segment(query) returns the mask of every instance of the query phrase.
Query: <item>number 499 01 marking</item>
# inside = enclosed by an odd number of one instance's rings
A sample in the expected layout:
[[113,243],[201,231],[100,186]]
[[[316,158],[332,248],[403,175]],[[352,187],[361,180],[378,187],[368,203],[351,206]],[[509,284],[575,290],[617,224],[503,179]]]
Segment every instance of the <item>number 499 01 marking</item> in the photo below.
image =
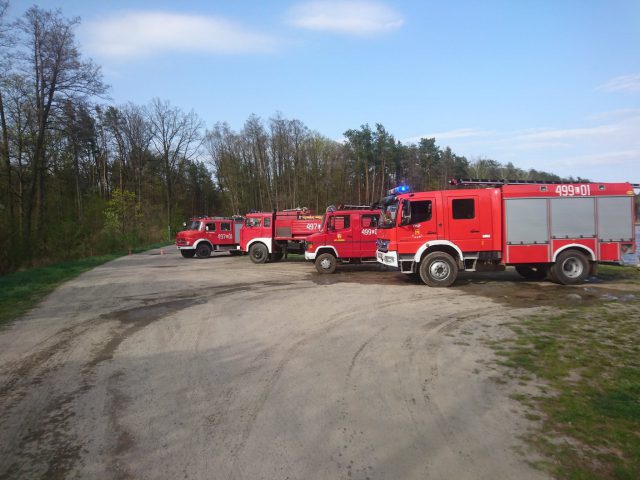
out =
[[563,184],[556,187],[555,193],[560,196],[587,196],[591,194],[590,189],[590,185],[569,185]]

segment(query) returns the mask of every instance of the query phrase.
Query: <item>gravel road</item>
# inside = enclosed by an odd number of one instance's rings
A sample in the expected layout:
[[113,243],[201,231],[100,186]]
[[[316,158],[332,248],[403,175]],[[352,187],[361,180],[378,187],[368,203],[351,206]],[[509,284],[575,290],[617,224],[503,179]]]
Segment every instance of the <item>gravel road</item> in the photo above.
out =
[[160,250],[124,257],[86,273],[56,290],[33,313],[0,331],[0,479],[372,479],[535,479],[547,477],[528,466],[520,437],[530,427],[519,403],[508,398],[516,387],[503,378],[483,340],[508,334],[500,324],[524,311],[504,306],[462,288],[434,289],[409,282],[405,276],[376,266],[349,267],[332,276],[319,276],[308,262],[285,262],[256,266],[245,257],[216,256],[206,260],[184,259],[171,247]]

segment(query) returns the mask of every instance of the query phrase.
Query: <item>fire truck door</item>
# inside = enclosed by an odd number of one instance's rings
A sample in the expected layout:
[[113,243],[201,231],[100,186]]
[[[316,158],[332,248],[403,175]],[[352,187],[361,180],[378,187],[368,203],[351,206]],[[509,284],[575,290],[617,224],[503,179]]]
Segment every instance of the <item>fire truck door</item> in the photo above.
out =
[[359,236],[359,251],[358,256],[365,258],[375,257],[376,253],[376,242],[377,230],[379,215],[373,214],[362,214],[360,217],[360,227],[357,232]]
[[220,225],[220,230],[217,236],[218,238],[218,243],[225,245],[233,244],[233,234],[231,230],[232,226],[231,222],[220,222],[219,227]]
[[216,235],[216,224],[212,222],[207,222],[205,225],[205,237],[213,244],[211,245],[215,245],[219,243]]
[[353,231],[351,227],[351,214],[339,214],[337,215],[333,215],[328,218],[327,231],[327,243],[335,248],[340,258],[349,258],[358,254],[354,250],[354,238]]
[[[482,225],[491,224],[491,218],[483,219],[482,216],[478,196],[470,196],[460,197],[449,197],[448,202],[447,214],[448,224],[448,239],[455,244],[464,252],[470,252],[488,250],[489,248],[482,246],[488,242],[483,241],[483,233],[481,226],[481,220],[484,220]],[[490,209],[483,214],[490,215]],[[486,234],[491,232],[484,232]]]
[[403,211],[408,202],[410,210],[410,223],[406,224],[401,223],[398,233],[398,250],[400,254],[414,253],[427,241],[438,239],[437,208],[436,196],[432,198],[420,199],[421,200],[404,201],[402,207]]

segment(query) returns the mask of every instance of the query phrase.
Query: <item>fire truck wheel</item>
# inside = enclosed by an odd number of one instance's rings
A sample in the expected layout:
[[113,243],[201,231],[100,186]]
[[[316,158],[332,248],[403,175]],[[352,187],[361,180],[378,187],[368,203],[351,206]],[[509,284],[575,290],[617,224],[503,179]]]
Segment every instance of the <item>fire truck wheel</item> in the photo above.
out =
[[522,265],[515,266],[515,270],[524,278],[528,280],[541,280],[545,279],[548,273],[548,267],[545,265],[528,266]]
[[195,255],[195,250],[180,250],[181,255],[185,258],[193,258]]
[[283,256],[283,252],[275,252],[271,254],[271,261],[276,262],[282,260]]
[[424,257],[420,265],[420,277],[425,284],[432,287],[448,287],[452,285],[457,277],[458,267],[453,257],[445,252],[432,252]]
[[199,258],[209,258],[211,253],[211,248],[206,244],[202,243],[200,244],[199,244],[195,251],[195,255]]
[[256,243],[250,246],[249,253],[250,258],[253,263],[258,264],[266,263],[269,257],[268,249],[264,244],[260,243]]
[[581,283],[588,277],[590,269],[590,265],[586,256],[582,253],[576,250],[566,250],[558,255],[556,262],[551,267],[551,278],[561,284],[566,285],[577,284]]
[[316,268],[319,273],[324,274],[330,274],[335,272],[337,261],[336,257],[332,254],[328,253],[323,253],[316,258],[315,263]]

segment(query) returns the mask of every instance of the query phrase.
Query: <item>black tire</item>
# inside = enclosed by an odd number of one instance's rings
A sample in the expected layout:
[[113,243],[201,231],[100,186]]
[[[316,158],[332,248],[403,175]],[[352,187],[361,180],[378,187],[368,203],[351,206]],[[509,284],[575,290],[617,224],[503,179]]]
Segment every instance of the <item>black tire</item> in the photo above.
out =
[[282,260],[283,256],[283,252],[275,252],[271,254],[271,261],[276,262]]
[[528,280],[542,280],[546,278],[548,273],[549,269],[547,265],[517,265],[515,268],[518,273],[524,278]]
[[191,249],[189,250],[180,250],[181,255],[185,258],[192,258],[195,256],[196,252],[195,250]]
[[550,275],[552,279],[558,283],[565,285],[572,285],[582,283],[588,276],[591,268],[589,261],[585,255],[579,251],[575,250],[565,250],[558,255],[556,261],[550,268]]
[[211,249],[209,245],[205,243],[200,243],[197,247],[195,251],[195,255],[199,258],[202,259],[209,258],[211,254]]
[[333,254],[329,253],[323,253],[316,258],[315,262],[315,266],[317,271],[322,274],[330,274],[334,273],[337,265],[337,259]]
[[256,264],[261,264],[266,263],[269,258],[268,248],[262,243],[254,243],[249,249],[249,256],[252,262]]
[[420,265],[419,271],[421,280],[427,285],[433,287],[448,287],[453,284],[457,277],[458,271],[458,267],[456,262],[452,256],[444,252],[432,252],[424,257]]

